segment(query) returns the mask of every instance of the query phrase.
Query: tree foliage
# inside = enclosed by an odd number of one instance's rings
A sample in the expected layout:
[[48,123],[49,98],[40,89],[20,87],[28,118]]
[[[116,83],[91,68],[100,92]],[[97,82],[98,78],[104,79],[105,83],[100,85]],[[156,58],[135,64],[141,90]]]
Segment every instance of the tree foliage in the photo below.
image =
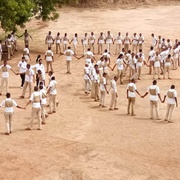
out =
[[34,16],[39,19],[46,20],[54,20],[58,18],[59,17],[57,12],[56,11],[57,7],[60,7],[60,5],[69,1],[75,1],[73,0],[0,0],[0,20],[1,26],[5,31],[9,31],[16,30],[17,26],[24,27],[26,22],[28,21]]

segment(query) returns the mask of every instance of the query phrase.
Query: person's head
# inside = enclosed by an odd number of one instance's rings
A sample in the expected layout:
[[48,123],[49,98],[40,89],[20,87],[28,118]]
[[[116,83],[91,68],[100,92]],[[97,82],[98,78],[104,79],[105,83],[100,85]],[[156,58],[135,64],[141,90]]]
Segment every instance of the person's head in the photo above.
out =
[[132,34],[135,36],[136,36],[136,33]]
[[154,33],[152,33],[151,36],[154,37]]
[[77,35],[79,34],[75,33],[75,37],[79,36]]
[[140,33],[139,35],[141,38],[142,34],[142,33]]
[[98,69],[98,65],[96,63],[94,66],[94,69]]
[[39,88],[41,91],[43,89],[43,85],[40,85]]
[[90,48],[88,48],[87,51],[90,51]]
[[103,51],[106,53],[109,51],[106,49]]
[[39,59],[39,63],[41,66],[42,62],[42,59]]
[[168,58],[171,58],[171,54],[168,54]]
[[118,57],[120,60],[123,56],[123,54],[120,54]]
[[171,89],[175,89],[175,85],[171,85],[170,89],[171,87]]
[[159,54],[159,51],[156,51],[156,56],[160,55]]
[[25,57],[23,55],[22,57],[22,62],[26,61],[25,60]]
[[25,48],[28,48],[30,46],[26,45],[25,44]]
[[54,75],[51,79],[51,80],[55,80],[55,79]]
[[64,35],[66,38],[67,34],[67,33],[65,33]]
[[103,77],[105,77],[106,79],[107,73],[103,73]]
[[139,53],[142,53],[142,49],[139,49]]
[[11,34],[8,34],[8,38],[11,38]]
[[168,44],[170,41],[170,39],[167,39]]
[[102,55],[100,58],[101,61],[104,61],[104,57]]
[[125,50],[126,49],[122,48],[122,52],[125,52]]
[[7,60],[4,60],[4,65],[7,65]]
[[135,78],[131,79],[131,83],[135,83],[135,79],[133,79]]
[[165,40],[165,38],[162,38],[163,43]]
[[43,86],[43,82],[39,82],[39,86]]
[[26,65],[27,69],[30,69],[30,64],[28,64]]
[[48,34],[51,35],[51,31],[50,30]]
[[151,46],[150,49],[151,50],[155,49]]
[[49,76],[52,76],[53,74],[52,70],[51,72],[50,70],[48,73]]
[[118,32],[119,37],[121,34],[121,32]]
[[51,47],[48,47],[48,50],[51,50]]
[[42,74],[42,71],[40,69],[36,72],[39,74]]
[[118,79],[118,77],[116,76],[114,76],[114,80],[117,81]]
[[135,55],[135,58],[138,59],[138,55]]
[[58,36],[61,34],[58,32],[57,35]]
[[92,37],[94,34],[92,31],[91,33]]
[[2,40],[0,40],[0,45],[2,42]]
[[158,39],[161,39],[161,35],[160,36],[159,34]]
[[128,34],[130,33],[126,32],[126,36],[130,35]]
[[100,34],[102,37],[103,33],[103,32],[101,32]]
[[152,85],[154,85],[158,84],[157,83],[156,79],[155,81],[154,79],[152,83],[154,84]]
[[25,29],[25,33],[27,33],[27,29]]
[[110,31],[107,31],[108,36],[110,33]]
[[11,94],[10,93],[6,93],[6,98],[10,98],[11,96]]
[[85,33],[85,36],[87,36],[87,33]]
[[38,86],[35,86],[34,89],[34,91],[38,91]]
[[71,49],[70,45],[69,47],[68,45],[68,49]]
[[99,69],[96,69],[96,73],[99,74]]
[[132,53],[131,56],[134,57],[135,55],[135,53]]
[[128,54],[131,54],[131,50],[128,50]]
[[85,67],[88,67],[90,65],[87,63],[86,62]]

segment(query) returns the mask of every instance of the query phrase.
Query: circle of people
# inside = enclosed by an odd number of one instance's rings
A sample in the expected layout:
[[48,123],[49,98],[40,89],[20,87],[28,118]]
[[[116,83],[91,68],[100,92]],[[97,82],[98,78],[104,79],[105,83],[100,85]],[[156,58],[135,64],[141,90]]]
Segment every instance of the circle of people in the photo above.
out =
[[[32,102],[32,109],[30,125],[25,129],[30,131],[33,127],[33,123],[36,116],[38,117],[38,130],[42,130],[42,124],[46,124],[46,119],[48,115],[56,112],[56,106],[60,103],[56,100],[57,90],[57,83],[53,74],[53,70],[54,54],[52,50],[52,45],[55,44],[56,48],[56,52],[59,56],[66,55],[67,74],[71,74],[71,63],[73,56],[78,59],[85,58],[84,76],[85,86],[84,90],[86,95],[91,93],[91,98],[99,102],[99,106],[105,108],[105,95],[111,91],[111,100],[109,110],[118,110],[117,105],[117,100],[118,96],[117,91],[117,81],[120,80],[120,84],[124,84],[123,80],[129,68],[128,79],[130,82],[127,86],[127,95],[128,103],[127,114],[135,117],[134,107],[135,103],[136,93],[143,98],[148,94],[150,94],[150,119],[159,119],[158,99],[159,101],[164,102],[167,96],[167,109],[165,121],[173,122],[172,115],[175,105],[178,106],[177,97],[177,93],[175,89],[175,85],[171,85],[164,98],[161,98],[160,91],[155,78],[161,79],[159,74],[163,74],[163,79],[165,79],[166,72],[170,80],[170,74],[171,64],[173,65],[173,69],[176,70],[180,64],[179,62],[180,50],[180,42],[176,39],[173,46],[169,38],[166,40],[160,36],[157,37],[152,33],[152,41],[147,62],[145,60],[145,56],[143,52],[144,46],[144,38],[141,32],[138,37],[134,32],[132,39],[127,32],[124,38],[119,32],[114,40],[110,30],[105,37],[102,31],[97,40],[98,52],[101,56],[97,61],[94,55],[96,38],[93,32],[89,35],[86,32],[81,39],[83,50],[83,54],[81,57],[77,57],[78,34],[76,32],[73,38],[70,41],[66,32],[62,38],[59,32],[57,34],[54,38],[50,30],[45,39],[45,43],[48,49],[45,53],[44,59],[46,62],[46,72],[40,55],[38,55],[36,60],[37,64],[33,65],[28,64],[31,60],[29,46],[29,39],[33,40],[31,35],[26,30],[23,34],[19,36],[13,32],[7,36],[5,42],[8,52],[8,59],[10,59],[17,50],[17,37],[21,37],[24,36],[24,46],[22,60],[18,63],[19,73],[17,73],[8,65],[6,59],[0,67],[2,74],[1,80],[0,95],[2,95],[3,87],[5,83],[6,93],[6,98],[0,105],[0,107],[5,107],[6,136],[12,133],[12,119],[14,111],[14,106],[24,109]],[[14,74],[21,76],[21,87],[23,90],[20,98],[24,98],[28,87],[29,87],[29,98],[30,98],[25,107],[21,107],[11,98],[11,94],[9,92],[9,70],[12,70]],[[153,74],[153,84],[149,87],[144,95],[140,95],[135,84],[136,80],[141,80],[141,73],[143,64],[149,68],[149,74]],[[116,62],[112,68],[110,65],[110,59],[113,44],[116,44],[115,54],[118,55]],[[111,79],[108,69],[114,70],[117,65],[117,75]],[[49,83],[46,89],[45,84],[45,73],[48,73],[49,77]],[[47,94],[49,94],[49,113],[45,109],[47,103]],[[0,39],[0,59],[2,55],[2,42]],[[36,82],[36,86],[34,87],[34,91],[32,94],[32,82]],[[110,80],[110,88],[107,90],[107,81]],[[68,44],[73,43],[73,51]],[[153,109],[155,109],[156,115],[154,118]],[[103,51],[103,49],[106,44],[107,48]]]

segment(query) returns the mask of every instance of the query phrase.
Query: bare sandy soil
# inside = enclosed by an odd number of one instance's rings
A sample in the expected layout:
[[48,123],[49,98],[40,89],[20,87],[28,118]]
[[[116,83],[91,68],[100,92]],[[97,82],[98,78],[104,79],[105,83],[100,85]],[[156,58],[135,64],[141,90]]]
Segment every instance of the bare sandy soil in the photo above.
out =
[[[126,115],[127,103],[126,94],[126,85],[118,85],[118,92],[119,96],[118,103],[119,110],[110,112],[108,109],[110,102],[110,95],[107,95],[106,102],[107,108],[103,109],[98,107],[98,103],[94,102],[89,96],[85,95],[83,90],[84,86],[83,73],[84,59],[78,60],[74,59],[72,63],[72,75],[66,75],[66,66],[64,57],[59,58],[55,54],[55,60],[54,67],[56,78],[58,82],[59,101],[58,112],[48,117],[47,122],[42,131],[36,131],[37,124],[34,125],[34,130],[28,132],[24,130],[30,120],[31,107],[30,106],[25,110],[16,109],[14,116],[14,130],[12,135],[8,136],[4,135],[5,127],[3,113],[3,109],[0,110],[0,180],[93,180],[176,180],[180,179],[180,121],[179,108],[175,109],[173,118],[175,123],[169,124],[163,122],[166,110],[166,104],[160,104],[160,117],[163,119],[159,121],[149,119],[149,97],[142,99],[137,96],[136,105],[136,117],[131,117]],[[34,64],[37,53],[44,55],[46,48],[44,41],[45,36],[50,29],[54,36],[58,31],[62,34],[67,31],[70,38],[76,32],[81,36],[86,32],[90,33],[93,30],[97,37],[100,31],[106,32],[110,29],[114,37],[119,30],[123,35],[128,31],[131,35],[135,32],[139,33],[142,32],[145,38],[146,44],[145,53],[148,57],[148,51],[151,40],[150,35],[153,32],[157,35],[161,34],[165,39],[169,38],[173,40],[179,38],[180,30],[179,22],[180,14],[179,15],[180,6],[160,6],[151,8],[128,9],[124,10],[115,8],[111,9],[62,9],[60,15],[60,19],[56,22],[43,23],[35,21],[30,22],[27,27],[31,33],[34,40],[31,44],[31,50],[32,64]],[[24,106],[29,99],[24,100],[17,98],[21,95],[20,82],[20,78],[11,73],[10,84],[10,91],[13,97],[20,105]],[[180,92],[180,83],[179,70],[175,71],[171,71],[172,80],[163,80],[157,81],[163,95],[171,84],[175,84],[178,92],[178,99]],[[152,76],[147,75],[148,71],[147,67],[144,67],[142,80],[137,82],[137,86],[141,94],[144,94],[147,88],[152,82]],[[15,58],[8,63],[17,71],[17,64],[21,56],[20,51],[23,47],[23,39],[19,39],[18,45],[19,51]],[[82,49],[79,43],[78,55],[82,55]],[[112,54],[112,66],[117,58]],[[115,70],[112,74],[112,76],[116,74]],[[0,100],[5,98],[1,95]]]

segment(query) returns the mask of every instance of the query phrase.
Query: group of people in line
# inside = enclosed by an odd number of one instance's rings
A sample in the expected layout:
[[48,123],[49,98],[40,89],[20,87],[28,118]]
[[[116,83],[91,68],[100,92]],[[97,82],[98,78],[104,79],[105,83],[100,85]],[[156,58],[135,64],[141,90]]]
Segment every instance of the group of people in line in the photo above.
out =
[[[115,39],[109,30],[105,36],[102,31],[97,40],[93,32],[89,35],[87,33],[82,37],[81,42],[83,46],[83,55],[78,57],[77,53],[78,36],[77,32],[70,41],[66,32],[63,38],[58,32],[56,37],[53,37],[50,30],[45,40],[48,49],[45,53],[44,59],[46,62],[46,70],[40,55],[38,55],[36,60],[37,64],[33,65],[29,65],[31,60],[29,46],[29,38],[33,39],[26,29],[25,32],[19,37],[24,36],[24,46],[22,60],[18,63],[19,73],[17,73],[8,65],[6,60],[0,67],[2,71],[2,77],[0,95],[2,95],[2,89],[5,82],[6,86],[6,100],[4,100],[0,106],[5,107],[6,116],[7,134],[13,131],[11,124],[12,122],[13,106],[21,107],[17,105],[15,101],[11,99],[8,89],[9,70],[12,70],[15,75],[20,75],[22,92],[20,98],[24,98],[28,87],[29,87],[29,99],[27,106],[32,102],[32,106],[33,106],[30,125],[27,129],[28,130],[32,129],[34,119],[36,114],[38,117],[38,129],[41,129],[41,123],[45,124],[45,117],[49,115],[45,110],[47,94],[50,94],[49,101],[50,110],[49,114],[56,112],[56,105],[57,83],[53,74],[53,70],[54,54],[52,50],[52,47],[55,42],[56,46],[56,52],[60,56],[65,56],[67,68],[67,74],[71,74],[71,62],[74,57],[78,59],[85,58],[84,74],[85,88],[85,94],[90,94],[93,99],[98,102],[100,107],[105,107],[105,95],[111,91],[111,100],[109,110],[118,110],[117,105],[117,81],[119,80],[120,84],[124,84],[124,79],[128,71],[128,79],[130,82],[127,86],[127,94],[128,104],[127,113],[135,117],[134,108],[136,93],[143,98],[149,93],[150,95],[150,118],[154,119],[153,110],[155,106],[156,114],[156,119],[159,119],[158,99],[163,103],[167,97],[168,106],[165,120],[169,122],[173,122],[172,115],[175,103],[178,107],[177,98],[177,93],[175,89],[175,85],[172,85],[163,99],[161,98],[156,79],[161,79],[159,74],[162,74],[164,80],[167,72],[169,80],[170,78],[170,69],[177,69],[180,64],[179,62],[180,52],[180,42],[176,39],[174,46],[169,39],[166,40],[159,35],[157,39],[153,33],[152,36],[152,41],[147,61],[145,60],[145,56],[143,51],[144,47],[144,38],[141,32],[138,37],[134,32],[132,39],[127,32],[123,38],[120,32],[118,34]],[[138,91],[135,84],[136,80],[141,80],[142,76],[142,66],[145,65],[149,68],[149,74],[153,74],[153,85],[149,87],[146,93],[142,96]],[[15,41],[12,39],[14,32],[8,36],[5,42],[8,48],[9,41],[11,44],[12,49],[7,52],[12,52],[17,50]],[[118,56],[114,65],[112,66],[111,57],[112,45],[116,42],[116,49],[115,53]],[[45,85],[45,73],[49,73],[50,80],[47,89]],[[98,53],[100,55],[99,59],[95,58],[95,41],[98,45]],[[113,71],[117,66],[117,74],[111,79],[109,69]],[[36,81],[36,85],[32,94],[32,83]],[[106,44],[108,48],[103,51],[104,44]],[[110,82],[110,86],[108,90],[107,84],[108,80]],[[69,45],[69,44],[73,43],[73,51]],[[61,42],[63,45],[63,51],[61,51]],[[12,103],[6,103],[6,101],[10,101]],[[174,66],[171,68],[171,63]],[[7,57],[11,57],[11,54]]]

